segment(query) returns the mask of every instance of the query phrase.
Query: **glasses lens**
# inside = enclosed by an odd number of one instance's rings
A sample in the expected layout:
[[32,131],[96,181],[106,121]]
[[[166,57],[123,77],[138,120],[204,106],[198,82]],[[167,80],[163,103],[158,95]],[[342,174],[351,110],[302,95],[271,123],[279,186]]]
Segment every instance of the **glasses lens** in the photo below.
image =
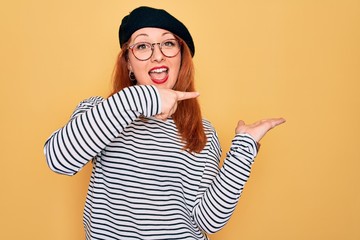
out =
[[151,57],[152,53],[152,47],[150,43],[142,42],[141,42],[133,45],[132,48],[133,53],[137,59],[138,58],[140,60],[146,60]]
[[163,54],[167,57],[173,57],[177,55],[180,49],[180,47],[179,42],[175,39],[168,39],[170,40],[166,40],[161,43],[161,50]]
[[147,60],[151,57],[153,52],[156,45],[159,45],[161,51],[164,56],[168,57],[172,57],[176,56],[179,52],[180,50],[180,45],[177,39],[169,39],[167,40],[166,40],[161,43],[156,43],[152,44],[147,42],[140,42],[133,45],[129,47],[132,51],[134,55],[137,59],[142,60],[142,61]]

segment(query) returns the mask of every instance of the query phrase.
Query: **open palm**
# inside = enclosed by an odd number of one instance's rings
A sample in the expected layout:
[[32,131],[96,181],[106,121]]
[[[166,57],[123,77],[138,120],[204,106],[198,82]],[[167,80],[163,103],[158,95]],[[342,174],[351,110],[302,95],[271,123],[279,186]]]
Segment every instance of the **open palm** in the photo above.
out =
[[285,122],[285,118],[273,118],[269,119],[264,119],[256,122],[252,124],[245,124],[245,122],[241,120],[239,121],[235,130],[236,134],[245,133],[246,133],[252,136],[256,142],[259,142],[265,135],[268,131],[277,126]]

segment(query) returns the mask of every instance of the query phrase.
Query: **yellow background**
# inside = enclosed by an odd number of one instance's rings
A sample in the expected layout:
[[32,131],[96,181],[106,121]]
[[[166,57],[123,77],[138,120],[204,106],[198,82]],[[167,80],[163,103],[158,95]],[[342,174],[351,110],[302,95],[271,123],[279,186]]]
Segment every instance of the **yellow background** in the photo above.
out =
[[360,239],[360,159],[359,148],[360,118],[360,1],[353,0],[256,0],[208,1],[182,0],[176,1],[64,0],[60,1],[44,0],[17,0],[0,2],[0,48],[1,110],[0,239],[74,240],[83,239],[82,212],[91,164],[76,176],[68,177],[55,174],[48,169],[42,150],[44,142],[51,133],[64,124],[79,101],[93,95],[107,96],[110,89],[110,78],[118,49],[117,30],[122,17],[138,5],[149,5],[166,9],[184,22],[190,30],[196,43],[195,61],[197,85],[204,116],[211,121],[218,131],[224,152],[228,150],[236,123],[240,119],[250,122],[267,117],[286,117],[287,123],[267,135],[264,139],[250,179],[232,219],[221,231],[211,236],[213,240],[230,240],[235,239],[258,240],[342,239],[353,240]]

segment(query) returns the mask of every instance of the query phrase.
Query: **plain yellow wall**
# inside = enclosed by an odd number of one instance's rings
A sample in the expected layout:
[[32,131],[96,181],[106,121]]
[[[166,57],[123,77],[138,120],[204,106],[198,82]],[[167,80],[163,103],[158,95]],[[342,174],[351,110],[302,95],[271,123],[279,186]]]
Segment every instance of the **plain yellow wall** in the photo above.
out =
[[110,78],[118,48],[117,31],[122,17],[135,7],[142,5],[164,8],[182,20],[192,32],[196,45],[195,56],[197,83],[204,115],[218,130],[224,153],[228,150],[236,123],[240,118],[249,123],[261,118],[283,116],[288,122],[267,135],[264,139],[249,181],[233,217],[223,230],[210,237],[214,240],[226,240],[239,239],[254,240],[275,239],[280,240],[337,239],[360,240],[360,156],[359,151],[360,117],[360,1],[352,0],[259,0],[205,1],[183,0],[176,1],[64,0],[60,1],[38,0],[26,1],[14,0],[0,3],[0,48],[1,110],[0,239],[74,240],[83,239],[82,212],[91,165],[74,177],[61,176],[51,172],[46,165],[42,147],[47,137],[64,124],[79,101],[93,95],[107,96],[110,88]]

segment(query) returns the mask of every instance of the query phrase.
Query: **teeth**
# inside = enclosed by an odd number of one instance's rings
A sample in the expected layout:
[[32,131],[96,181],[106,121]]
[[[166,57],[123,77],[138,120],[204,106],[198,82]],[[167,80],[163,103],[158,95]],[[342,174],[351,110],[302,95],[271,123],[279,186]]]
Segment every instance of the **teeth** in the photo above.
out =
[[164,72],[168,70],[165,68],[157,68],[159,69],[155,69],[150,72],[159,73]]

